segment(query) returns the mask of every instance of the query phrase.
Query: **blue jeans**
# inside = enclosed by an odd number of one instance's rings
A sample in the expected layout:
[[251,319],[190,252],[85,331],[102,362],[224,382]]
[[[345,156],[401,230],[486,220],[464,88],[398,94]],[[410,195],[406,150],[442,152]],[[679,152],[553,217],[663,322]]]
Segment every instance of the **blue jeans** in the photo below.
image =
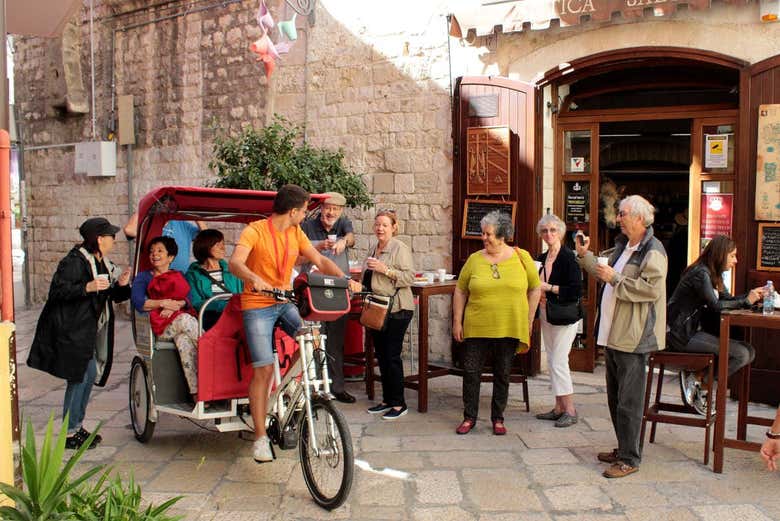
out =
[[74,382],[68,381],[64,397],[63,412],[63,419],[68,413],[68,427],[67,431],[68,435],[73,435],[81,428],[96,376],[96,364],[94,357],[88,362],[85,374],[81,382]]
[[285,332],[293,337],[303,323],[296,307],[289,302],[256,309],[244,310],[242,314],[247,341],[251,356],[253,367],[262,367],[274,364],[273,341],[273,334],[274,326],[278,322]]

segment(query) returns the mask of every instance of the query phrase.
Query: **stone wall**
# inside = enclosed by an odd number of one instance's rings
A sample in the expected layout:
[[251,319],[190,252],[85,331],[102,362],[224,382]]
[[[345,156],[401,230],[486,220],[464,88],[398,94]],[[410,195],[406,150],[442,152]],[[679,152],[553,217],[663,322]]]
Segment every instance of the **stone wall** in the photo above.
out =
[[[379,206],[395,207],[401,221],[400,238],[412,247],[419,270],[450,266],[451,204],[451,130],[446,26],[434,5],[426,16],[438,19],[436,25],[427,24],[425,17],[403,27],[400,12],[379,6],[370,13],[343,10],[345,2],[320,1],[312,19],[298,17],[299,39],[281,61],[269,82],[247,47],[261,33],[255,21],[256,1],[214,2],[214,8],[177,17],[176,5],[165,11],[140,10],[147,2],[95,1],[97,139],[107,139],[114,95],[134,95],[136,140],[132,153],[132,179],[128,182],[127,153],[123,146],[118,152],[116,177],[97,179],[74,173],[72,146],[30,151],[25,155],[31,231],[30,254],[33,300],[43,300],[57,262],[78,239],[77,227],[87,216],[102,215],[122,224],[141,195],[161,184],[201,185],[214,177],[208,168],[214,124],[233,131],[244,125],[262,126],[276,112],[305,127],[307,141],[316,146],[343,149],[349,166],[362,173]],[[54,71],[46,65],[52,42],[29,38],[16,40],[16,90],[27,146],[55,145],[91,139],[91,116],[63,117],[52,108]],[[432,335],[444,339],[438,342],[442,356],[448,356],[449,301],[439,298],[433,305]],[[359,235],[354,258],[362,259],[372,244],[372,211],[349,211]],[[78,19],[85,85],[90,85],[88,9]],[[281,0],[268,2],[276,20],[289,19],[293,10]],[[113,256],[117,260],[128,257],[128,246],[119,242]]]

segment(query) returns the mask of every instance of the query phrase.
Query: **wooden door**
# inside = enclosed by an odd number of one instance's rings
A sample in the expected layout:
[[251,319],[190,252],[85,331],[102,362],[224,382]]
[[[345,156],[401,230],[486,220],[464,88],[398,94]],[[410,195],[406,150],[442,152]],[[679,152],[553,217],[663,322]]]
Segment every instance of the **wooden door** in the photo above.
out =
[[[482,77],[463,77],[457,81],[454,103],[453,140],[454,144],[453,173],[453,270],[458,273],[470,254],[483,248],[479,237],[462,239],[464,202],[468,199],[517,202],[514,244],[535,253],[539,250],[534,227],[540,215],[541,195],[540,188],[541,182],[535,178],[535,149],[534,145],[535,113],[535,91],[533,86],[520,82],[502,78]],[[475,190],[473,184],[469,195],[469,165],[468,134],[478,128],[498,133],[497,129],[508,128],[509,138],[509,172],[508,187],[501,183],[495,183],[496,188]]]
[[[574,234],[580,229],[591,238],[591,249],[598,252],[600,241],[598,234],[599,210],[599,124],[596,122],[571,124],[559,123],[556,128],[556,146],[555,182],[556,192],[560,195],[555,199],[554,212],[566,223],[567,231],[564,242],[569,248],[574,249]],[[583,272],[583,307],[585,315],[582,326],[582,332],[575,340],[569,357],[570,369],[578,371],[593,372],[595,368],[596,350],[594,327],[595,323],[597,286],[595,279]]]
[[[750,288],[764,285],[767,279],[777,280],[776,272],[756,270],[758,223],[755,219],[756,169],[757,159],[759,106],[765,104],[780,104],[780,55],[773,57],[745,68],[740,76],[740,116],[739,125],[743,130],[738,138],[738,159],[739,181],[736,187],[737,208],[734,220],[739,224],[739,232],[735,233],[740,261],[737,265],[736,282],[736,292],[743,292]],[[776,405],[780,399],[780,353],[776,348],[777,340],[771,338],[770,331],[754,330],[751,334],[751,342],[757,350],[751,378],[750,400]]]
[[[535,117],[537,100],[535,88],[528,84],[503,78],[487,77],[461,77],[456,82],[453,106],[453,254],[453,272],[458,273],[470,255],[483,247],[479,236],[463,238],[465,201],[496,201],[496,205],[506,207],[505,203],[515,203],[515,231],[513,244],[528,250],[535,256],[539,250],[539,243],[535,231],[535,225],[541,214],[541,179],[535,175],[536,150],[534,136],[537,123]],[[528,375],[537,374],[540,364],[537,332],[533,338],[530,356],[521,357],[522,371]],[[488,156],[475,156],[482,148],[469,151],[469,130],[471,128],[472,144],[480,142],[474,137],[481,134],[493,136],[492,150]],[[489,162],[489,167],[485,172],[492,179],[486,180],[473,178],[474,173]],[[492,203],[480,205],[471,203],[471,207],[485,207]],[[508,180],[505,176],[507,154],[508,158]],[[508,144],[503,140],[508,132]]]

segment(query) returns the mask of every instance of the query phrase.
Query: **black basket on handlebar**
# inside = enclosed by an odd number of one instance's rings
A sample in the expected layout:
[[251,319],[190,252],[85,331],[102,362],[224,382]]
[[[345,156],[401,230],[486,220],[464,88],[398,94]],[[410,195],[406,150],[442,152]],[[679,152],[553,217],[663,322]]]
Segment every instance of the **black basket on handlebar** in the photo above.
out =
[[350,310],[350,301],[348,289],[348,283],[347,279],[316,273],[305,273],[300,275],[294,280],[293,287],[300,315],[303,319],[311,321],[330,321],[338,319]]

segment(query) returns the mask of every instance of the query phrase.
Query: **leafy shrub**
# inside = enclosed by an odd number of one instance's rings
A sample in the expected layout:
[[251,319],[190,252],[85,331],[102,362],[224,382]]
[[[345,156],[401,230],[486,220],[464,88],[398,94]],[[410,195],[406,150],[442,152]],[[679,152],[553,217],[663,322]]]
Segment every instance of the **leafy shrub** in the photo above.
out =
[[[70,474],[91,443],[99,427],[95,431],[79,449],[62,465],[67,435],[67,415],[57,437],[53,439],[53,416],[49,420],[42,445],[38,453],[32,425],[28,422],[25,442],[22,448],[21,461],[24,490],[1,482],[0,492],[16,503],[15,507],[5,506],[0,507],[0,519],[15,521],[58,521],[63,520],[88,521],[173,521],[178,518],[166,516],[165,512],[181,498],[174,498],[156,507],[150,505],[141,510],[141,491],[132,478],[126,486],[118,476],[109,482],[109,471],[102,465],[93,467],[74,479],[70,479]],[[88,481],[97,474],[97,479],[93,484]]]
[[274,191],[289,183],[297,184],[311,193],[321,193],[329,191],[338,191],[346,197],[348,206],[366,208],[373,204],[362,177],[345,166],[343,152],[313,147],[305,143],[299,143],[302,133],[301,128],[292,124],[282,116],[275,115],[273,123],[259,130],[252,127],[244,127],[238,135],[231,136],[218,129],[213,146],[213,158],[208,164],[218,177],[212,186],[224,188],[236,188]]

